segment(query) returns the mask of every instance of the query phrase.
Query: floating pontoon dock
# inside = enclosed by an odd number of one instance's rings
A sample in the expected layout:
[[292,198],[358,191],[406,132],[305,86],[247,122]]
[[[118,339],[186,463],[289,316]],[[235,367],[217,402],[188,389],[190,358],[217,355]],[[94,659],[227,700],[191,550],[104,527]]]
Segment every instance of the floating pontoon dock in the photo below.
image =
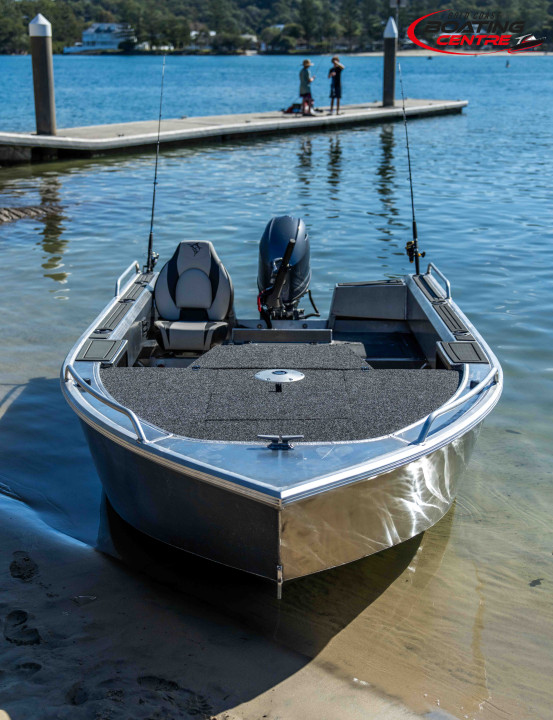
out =
[[[224,142],[261,135],[311,131],[330,130],[351,126],[400,120],[402,116],[402,106],[382,107],[381,102],[344,106],[340,115],[328,115],[325,111],[313,117],[305,117],[293,114],[286,115],[280,111],[200,117],[189,117],[162,120],[160,142],[167,146],[180,146],[212,141]],[[60,129],[55,136],[30,133],[0,132],[0,164],[12,164],[123,153],[129,154],[156,146],[158,124],[156,120]],[[406,99],[406,114],[412,118],[458,113],[469,103],[465,100],[426,100]]]

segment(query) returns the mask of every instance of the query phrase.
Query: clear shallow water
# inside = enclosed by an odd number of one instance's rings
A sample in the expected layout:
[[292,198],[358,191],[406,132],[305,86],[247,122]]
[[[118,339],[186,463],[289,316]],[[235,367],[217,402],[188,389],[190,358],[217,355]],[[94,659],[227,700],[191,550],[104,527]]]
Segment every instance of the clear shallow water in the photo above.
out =
[[[486,424],[453,515],[427,534],[405,577],[409,593],[395,583],[384,594],[390,605],[355,598],[356,620],[342,629],[322,654],[336,669],[370,681],[421,711],[439,706],[458,717],[500,717],[493,705],[522,717],[546,717],[551,616],[549,519],[553,508],[550,477],[552,357],[551,205],[553,128],[550,118],[553,96],[551,58],[513,58],[508,71],[502,58],[403,59],[404,80],[410,96],[468,98],[471,104],[463,115],[414,121],[409,125],[420,245],[452,281],[454,297],[494,348],[505,369],[505,394]],[[3,314],[0,354],[0,491],[23,500],[55,529],[91,544],[95,543],[101,490],[76,419],[61,398],[57,377],[65,353],[111,295],[116,276],[134,259],[144,260],[148,230],[154,156],[0,169],[0,206],[57,202],[62,211],[44,221],[25,220],[0,227],[0,292]],[[304,217],[312,238],[313,293],[322,311],[327,311],[334,283],[398,275],[410,270],[403,248],[410,235],[409,193],[403,127],[394,125],[166,152],[161,155],[155,246],[164,261],[181,239],[207,238],[214,242],[235,283],[237,315],[255,315],[257,244],[270,216],[286,212]],[[55,58],[59,125],[153,118],[157,100],[159,59]],[[295,79],[294,58],[177,58],[168,64],[166,115],[271,109],[282,94],[283,67]],[[6,102],[0,104],[0,128],[32,128],[32,109],[19,93],[29,85],[28,58],[1,58],[0,69],[15,78]],[[381,59],[352,58],[348,60],[348,100],[374,99],[379,94]],[[197,91],[198,78],[213,78],[209,95]],[[324,577],[308,591],[326,595]],[[301,646],[305,639],[298,630],[289,643]],[[80,88],[86,63],[86,92]],[[397,666],[412,678],[402,681]],[[134,92],[141,77],[143,93]]]

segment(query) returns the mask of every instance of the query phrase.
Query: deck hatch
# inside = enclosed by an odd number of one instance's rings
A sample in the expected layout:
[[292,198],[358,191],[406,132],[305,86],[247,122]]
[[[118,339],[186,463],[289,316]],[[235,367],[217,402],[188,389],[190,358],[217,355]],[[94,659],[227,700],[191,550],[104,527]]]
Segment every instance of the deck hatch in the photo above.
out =
[[114,359],[120,355],[122,350],[127,344],[127,340],[113,340],[93,338],[89,338],[84,343],[76,358],[77,361],[102,362],[111,363]]
[[458,341],[456,342],[442,342],[438,343],[438,348],[441,353],[450,364],[477,363],[489,363],[487,359],[478,343],[474,341]]

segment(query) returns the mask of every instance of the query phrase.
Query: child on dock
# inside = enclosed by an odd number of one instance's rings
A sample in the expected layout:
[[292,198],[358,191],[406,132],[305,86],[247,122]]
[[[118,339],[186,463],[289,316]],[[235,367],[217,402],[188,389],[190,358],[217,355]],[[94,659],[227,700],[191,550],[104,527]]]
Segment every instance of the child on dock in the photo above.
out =
[[333,65],[329,71],[328,76],[331,79],[330,96],[331,101],[329,114],[332,114],[333,110],[334,101],[336,98],[336,115],[340,114],[341,86],[341,74],[345,67],[341,64],[338,56],[333,56],[332,61]]
[[303,67],[299,74],[300,76],[300,88],[299,93],[302,98],[302,115],[315,115],[313,108],[314,102],[311,91],[311,83],[315,80],[315,76],[311,76],[309,69],[313,64],[308,58],[303,61]]

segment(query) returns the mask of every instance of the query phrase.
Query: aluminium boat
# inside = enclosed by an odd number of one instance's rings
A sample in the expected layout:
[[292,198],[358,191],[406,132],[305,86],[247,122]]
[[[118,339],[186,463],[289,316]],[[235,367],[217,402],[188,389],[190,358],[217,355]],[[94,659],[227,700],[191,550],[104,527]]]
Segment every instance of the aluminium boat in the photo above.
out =
[[251,318],[235,317],[232,279],[210,241],[181,242],[158,273],[151,253],[143,270],[136,261],[117,279],[114,297],[77,341],[62,364],[61,381],[64,396],[80,419],[107,499],[118,515],[141,532],[189,552],[275,581],[280,595],[283,582],[347,563],[403,542],[436,524],[451,507],[483,421],[498,401],[502,390],[502,370],[489,346],[454,301],[448,279],[433,265],[402,278],[340,283],[335,287],[327,318],[301,309],[299,303],[310,298],[310,245],[304,222],[284,215],[269,222],[260,241],[257,310]]

